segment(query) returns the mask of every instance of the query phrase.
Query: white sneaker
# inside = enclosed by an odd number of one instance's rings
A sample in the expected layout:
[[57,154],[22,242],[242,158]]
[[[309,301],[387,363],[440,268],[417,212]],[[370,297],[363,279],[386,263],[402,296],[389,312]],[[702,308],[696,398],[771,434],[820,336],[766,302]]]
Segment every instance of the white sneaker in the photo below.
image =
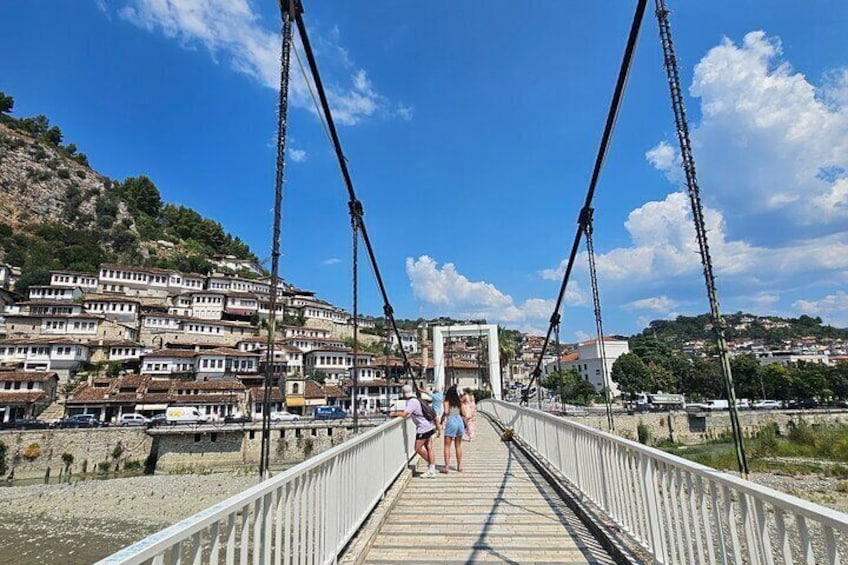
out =
[[426,478],[432,478],[436,476],[436,474],[435,470],[431,469],[428,469],[426,473],[423,476]]

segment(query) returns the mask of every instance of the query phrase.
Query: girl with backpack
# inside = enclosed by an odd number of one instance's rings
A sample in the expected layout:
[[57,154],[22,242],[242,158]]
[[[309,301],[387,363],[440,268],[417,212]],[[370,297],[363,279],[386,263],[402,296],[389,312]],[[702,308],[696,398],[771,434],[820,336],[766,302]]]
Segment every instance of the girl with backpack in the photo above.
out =
[[452,443],[454,443],[457,462],[456,471],[462,471],[462,446],[463,436],[465,432],[465,421],[467,417],[463,403],[462,403],[456,386],[455,385],[446,390],[444,402],[445,403],[441,421],[444,432],[444,459],[445,463],[443,473],[448,473],[450,466],[450,448]]

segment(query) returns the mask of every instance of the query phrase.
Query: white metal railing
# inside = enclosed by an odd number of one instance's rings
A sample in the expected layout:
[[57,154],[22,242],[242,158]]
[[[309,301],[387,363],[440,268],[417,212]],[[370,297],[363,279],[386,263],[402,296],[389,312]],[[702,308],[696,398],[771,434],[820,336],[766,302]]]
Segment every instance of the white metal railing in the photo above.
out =
[[200,563],[253,564],[333,563],[414,454],[414,427],[410,420],[393,420],[345,442],[259,484],[144,539],[100,561],[97,565],[112,565]]
[[513,430],[520,439],[557,470],[585,497],[661,563],[716,563],[727,564],[820,563],[839,564],[841,555],[848,555],[848,515],[666,453],[662,451],[552,415],[500,401],[488,400],[479,403],[479,409]]

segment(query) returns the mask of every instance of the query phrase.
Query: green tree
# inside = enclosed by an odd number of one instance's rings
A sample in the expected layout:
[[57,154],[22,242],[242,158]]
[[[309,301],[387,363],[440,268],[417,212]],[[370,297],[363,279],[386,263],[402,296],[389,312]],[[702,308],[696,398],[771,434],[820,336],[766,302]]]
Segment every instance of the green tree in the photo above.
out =
[[162,208],[162,201],[159,191],[153,182],[147,177],[143,175],[138,177],[130,177],[125,180],[120,187],[119,190],[133,212],[140,212],[154,218],[158,217]]
[[14,106],[14,100],[12,96],[7,95],[2,91],[0,91],[0,114],[10,114]]
[[641,392],[654,392],[655,385],[651,377],[651,373],[648,367],[636,353],[626,353],[618,358],[613,364],[611,371],[611,378],[618,384],[620,389],[624,392],[630,394]]
[[324,371],[318,370],[312,374],[310,378],[315,381],[322,385],[327,381],[328,375]]
[[760,362],[752,355],[739,355],[731,359],[731,369],[734,381],[736,391],[738,398],[747,398],[749,399],[762,397],[762,389],[760,379]]
[[651,380],[657,391],[661,391],[669,393],[675,393],[679,391],[680,387],[680,380],[678,376],[665,366],[651,361],[647,366],[649,370]]
[[682,383],[682,392],[687,395],[690,399],[701,399],[720,398],[724,391],[723,379],[717,361],[712,359],[694,358],[689,369],[685,374]]

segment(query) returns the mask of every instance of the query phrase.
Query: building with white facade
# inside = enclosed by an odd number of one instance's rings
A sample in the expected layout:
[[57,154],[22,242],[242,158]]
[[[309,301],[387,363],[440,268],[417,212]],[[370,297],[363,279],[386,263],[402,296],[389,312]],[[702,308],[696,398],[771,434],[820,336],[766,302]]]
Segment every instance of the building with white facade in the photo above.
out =
[[92,292],[96,290],[98,286],[98,277],[97,273],[70,271],[52,271],[50,286],[57,287],[78,287],[87,292]]
[[[618,357],[629,352],[629,346],[627,340],[621,340],[611,337],[604,337],[605,362],[602,363],[599,344],[595,339],[577,345],[577,351],[564,356],[561,361],[561,365],[564,370],[576,370],[584,379],[590,381],[595,387],[600,392],[605,386],[605,381],[610,383],[610,389],[613,396],[620,395],[617,384],[611,378],[612,365]],[[556,369],[556,359],[545,363],[545,373],[548,374]],[[606,368],[606,378],[603,372],[602,367]]]
[[10,368],[27,372],[32,371],[47,371],[56,372],[59,378],[63,382],[76,373],[90,358],[90,351],[87,345],[74,340],[60,337],[33,337],[14,339],[0,340],[0,365]]
[[2,371],[0,375],[0,423],[21,419],[34,419],[48,406],[55,400],[59,378],[55,372],[39,372]]
[[397,337],[393,331],[389,331],[393,348],[401,347],[408,353],[418,353],[419,349],[419,341],[418,332],[414,330],[398,330],[401,340],[399,345]]

